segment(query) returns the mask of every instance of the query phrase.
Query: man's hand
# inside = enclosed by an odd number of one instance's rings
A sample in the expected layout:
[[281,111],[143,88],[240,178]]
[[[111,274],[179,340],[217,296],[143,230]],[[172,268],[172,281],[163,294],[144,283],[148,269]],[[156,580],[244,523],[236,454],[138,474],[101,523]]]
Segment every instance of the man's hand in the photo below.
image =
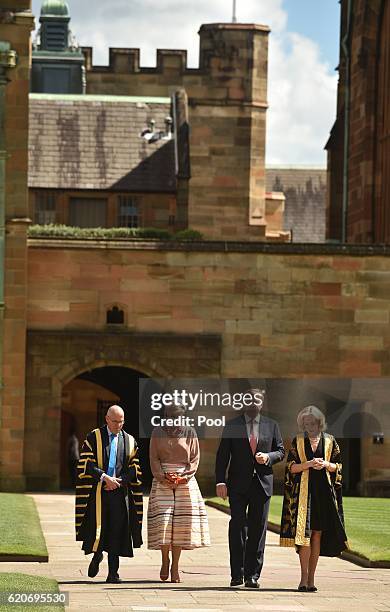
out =
[[267,453],[258,452],[257,454],[256,452],[255,458],[257,462],[258,463],[262,465],[263,465],[269,462],[268,461],[269,457]]
[[227,488],[226,484],[218,484],[216,487],[216,495],[221,498],[225,500],[227,497]]
[[109,491],[114,490],[120,487],[120,481],[114,477],[111,477],[107,475],[105,475],[103,481],[104,479],[105,485],[105,490]]

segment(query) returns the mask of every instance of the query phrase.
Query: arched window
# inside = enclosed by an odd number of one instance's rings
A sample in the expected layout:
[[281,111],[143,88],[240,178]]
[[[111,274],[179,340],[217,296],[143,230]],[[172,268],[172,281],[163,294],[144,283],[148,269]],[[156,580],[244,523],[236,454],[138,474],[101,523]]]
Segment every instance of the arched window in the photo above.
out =
[[377,87],[376,143],[375,172],[374,180],[375,190],[375,234],[376,242],[390,242],[390,102],[389,98],[390,86],[390,2],[384,1],[380,29]]
[[108,324],[115,325],[115,324],[119,325],[123,325],[124,323],[124,311],[117,306],[113,306],[111,309],[107,310],[106,317],[106,323]]

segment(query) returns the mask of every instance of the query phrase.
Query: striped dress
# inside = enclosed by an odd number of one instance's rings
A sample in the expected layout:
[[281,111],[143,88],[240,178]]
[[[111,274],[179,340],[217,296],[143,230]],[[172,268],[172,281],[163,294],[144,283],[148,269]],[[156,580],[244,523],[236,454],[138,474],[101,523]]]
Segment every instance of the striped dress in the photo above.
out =
[[[189,427],[183,428],[174,435],[160,427],[153,430],[150,446],[150,461],[153,479],[149,500],[147,519],[148,529],[148,548],[158,550],[163,545],[177,546],[188,550],[210,545],[208,522],[205,505],[195,475],[199,462],[199,443],[195,430]],[[176,472],[188,479],[186,483],[179,484],[174,491],[165,484],[165,472]]]

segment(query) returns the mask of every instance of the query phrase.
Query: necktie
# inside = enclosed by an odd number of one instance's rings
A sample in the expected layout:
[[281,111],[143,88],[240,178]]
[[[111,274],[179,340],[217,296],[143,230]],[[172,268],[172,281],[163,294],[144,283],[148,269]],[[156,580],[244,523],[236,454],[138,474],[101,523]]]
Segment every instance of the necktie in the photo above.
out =
[[251,425],[250,436],[249,440],[251,449],[252,450],[252,454],[255,454],[257,446],[257,437],[255,436],[254,429],[254,421],[252,418]]
[[117,450],[118,436],[114,434],[110,433],[110,446],[109,463],[107,473],[111,477],[115,475],[115,471],[116,461]]

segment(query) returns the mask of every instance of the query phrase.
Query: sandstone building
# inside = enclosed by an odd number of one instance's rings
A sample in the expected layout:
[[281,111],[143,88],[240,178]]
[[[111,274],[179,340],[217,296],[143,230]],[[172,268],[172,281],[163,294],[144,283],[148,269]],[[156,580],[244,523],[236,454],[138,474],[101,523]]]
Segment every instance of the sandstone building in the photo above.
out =
[[329,174],[328,193],[327,238],[354,243],[388,243],[390,238],[390,110],[389,98],[390,82],[390,5],[388,0],[357,0],[352,3],[342,0],[341,5],[341,24],[339,78],[337,109],[337,115],[328,144],[328,170]]
[[[327,414],[330,425],[338,429],[344,453],[347,489],[371,494],[386,491],[390,480],[388,420],[389,330],[389,255],[388,248],[318,244],[305,245],[267,241],[264,159],[266,99],[267,27],[247,24],[211,24],[200,27],[200,69],[187,69],[184,52],[159,51],[156,69],[140,68],[137,50],[111,50],[109,67],[93,67],[91,53],[84,49],[87,94],[78,93],[67,107],[59,98],[40,93],[31,96],[31,143],[36,148],[30,159],[30,188],[35,198],[45,189],[59,195],[54,210],[64,222],[72,212],[72,198],[107,196],[107,210],[116,224],[118,197],[129,194],[131,189],[113,191],[112,156],[106,166],[97,164],[92,187],[84,183],[83,167],[61,151],[69,166],[62,168],[58,157],[47,159],[48,175],[37,152],[46,132],[61,146],[71,148],[65,132],[69,116],[83,118],[87,104],[96,124],[100,112],[109,120],[108,101],[87,96],[121,96],[124,116],[145,112],[138,102],[160,112],[158,104],[174,105],[175,95],[183,95],[183,110],[176,122],[185,127],[175,141],[192,126],[188,137],[191,171],[187,178],[169,167],[162,179],[176,183],[173,193],[157,192],[166,199],[166,208],[156,210],[156,218],[172,210],[188,225],[203,232],[206,240],[195,242],[44,237],[27,238],[30,211],[28,195],[29,38],[33,25],[29,0],[0,0],[0,41],[8,42],[7,53],[1,53],[4,95],[0,145],[5,226],[4,297],[1,311],[2,365],[0,464],[1,490],[54,489],[67,485],[65,466],[67,432],[75,425],[79,438],[100,419],[108,402],[121,400],[125,408],[128,428],[138,434],[138,385],[139,377],[269,379],[269,410],[281,421],[286,441],[295,431],[294,417],[303,404],[316,402]],[[204,439],[200,477],[205,493],[212,488],[216,438]],[[361,439],[347,421],[362,413],[370,422]],[[143,443],[143,461],[147,463],[147,441]],[[272,212],[280,220],[276,198]],[[63,120],[62,138],[55,131]],[[147,101],[133,100],[142,93]],[[137,190],[138,198],[148,194]]]

